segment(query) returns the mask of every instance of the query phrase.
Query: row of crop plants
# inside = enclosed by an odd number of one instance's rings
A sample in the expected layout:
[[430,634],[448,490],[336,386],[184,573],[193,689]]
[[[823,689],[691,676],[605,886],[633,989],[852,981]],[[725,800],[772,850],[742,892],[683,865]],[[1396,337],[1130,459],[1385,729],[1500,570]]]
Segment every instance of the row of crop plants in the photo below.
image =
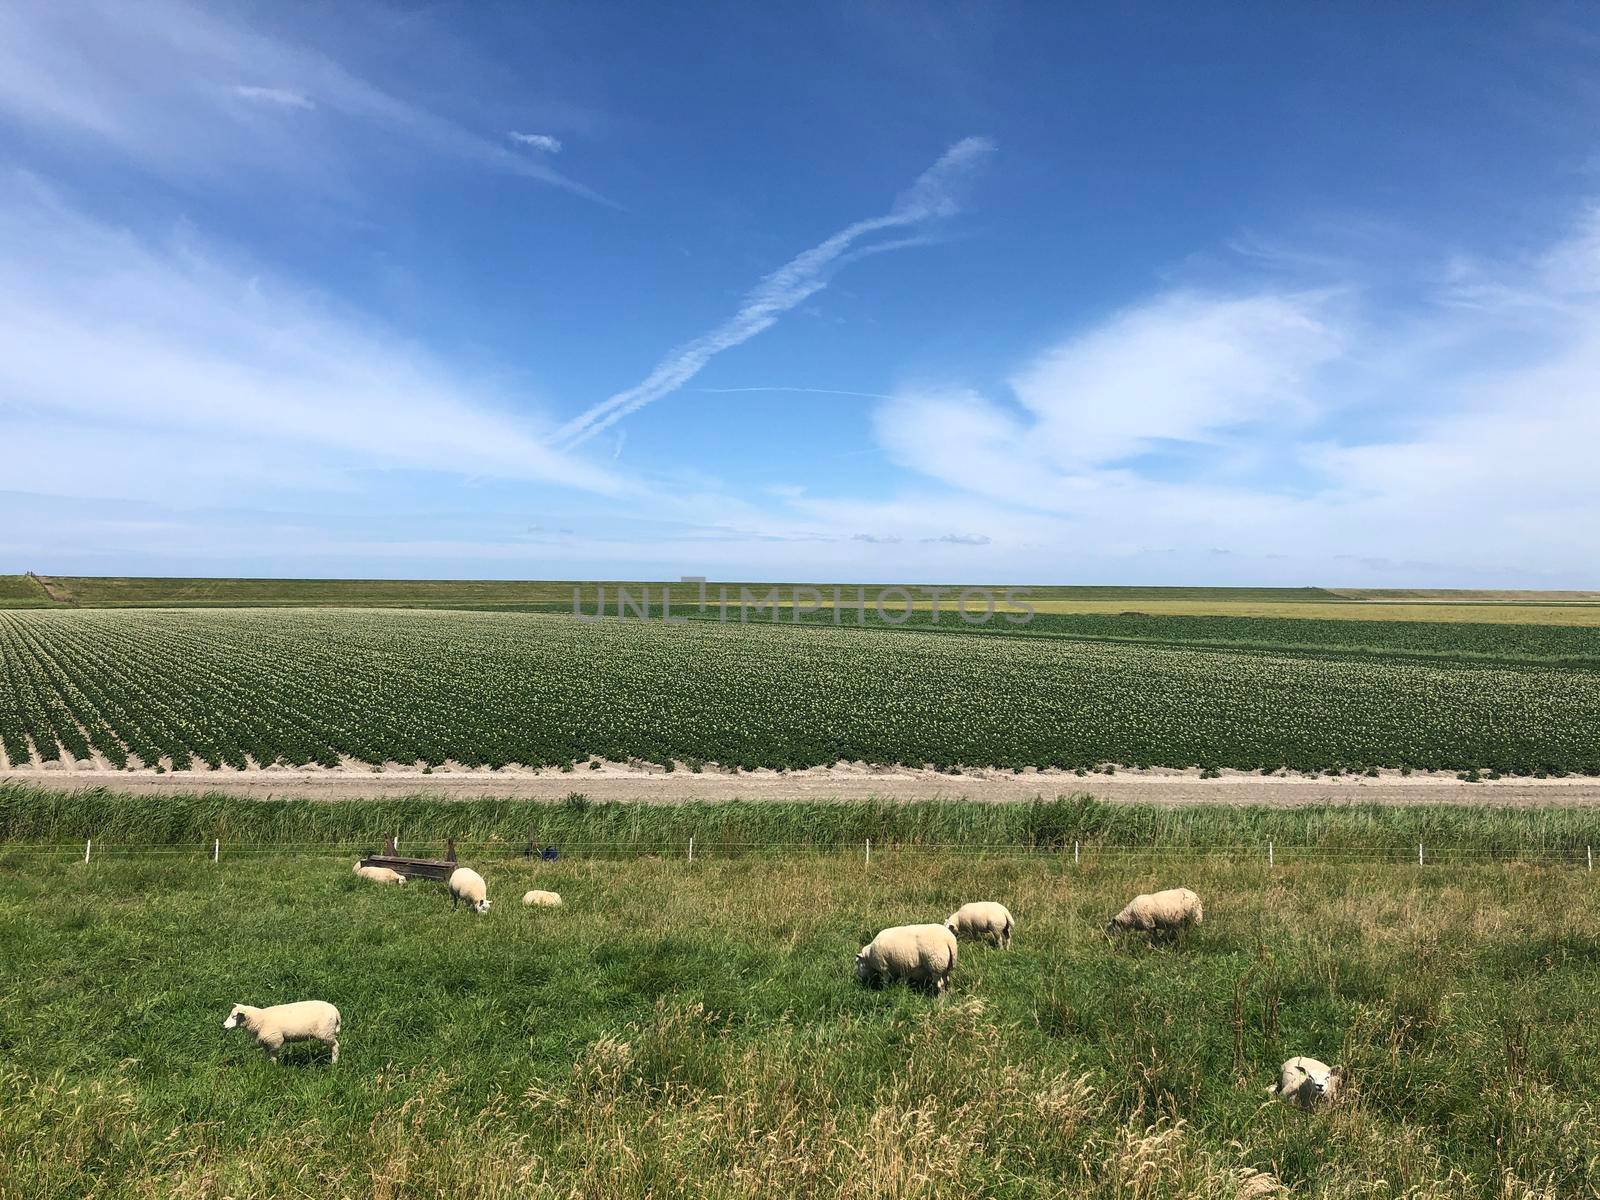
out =
[[967,637],[893,630],[575,621],[569,617],[504,613],[325,610],[35,611],[0,614],[0,737],[12,761],[26,761],[30,743],[45,757],[99,753],[112,763],[246,765],[363,762],[571,765],[593,758],[791,768],[842,761],[1083,769],[1105,764],[1317,770],[1399,767],[1600,774],[1600,673],[1567,667],[1340,661],[1325,656],[1070,640]]

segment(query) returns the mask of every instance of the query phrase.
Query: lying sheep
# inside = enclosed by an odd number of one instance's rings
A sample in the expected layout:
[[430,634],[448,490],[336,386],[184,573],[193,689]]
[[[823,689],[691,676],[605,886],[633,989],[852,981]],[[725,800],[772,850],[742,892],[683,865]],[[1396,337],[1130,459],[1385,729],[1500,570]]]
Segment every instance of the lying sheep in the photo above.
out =
[[1139,895],[1109,922],[1106,928],[1107,935],[1122,931],[1135,930],[1158,936],[1174,937],[1203,920],[1203,906],[1197,894],[1186,888],[1175,888],[1151,894]]
[[382,884],[391,884],[404,885],[407,881],[405,876],[389,868],[372,866],[364,866],[358,861],[354,869],[354,874],[362,879]]
[[1004,905],[996,902],[971,902],[963,905],[945,921],[945,927],[959,938],[977,939],[982,938],[992,939],[1000,948],[1009,948],[1015,923],[1012,914]]
[[937,924],[918,924],[884,929],[857,954],[855,967],[858,980],[880,988],[885,981],[901,980],[927,988],[936,994],[944,992],[957,958],[957,942],[954,934],[945,926]]
[[452,910],[456,909],[461,901],[465,901],[480,915],[486,914],[492,902],[486,896],[486,882],[482,876],[474,870],[462,867],[455,870],[449,878],[447,885],[452,898]]
[[562,902],[560,895],[556,892],[540,890],[530,890],[523,895],[522,902],[525,906],[532,906],[536,905],[550,907],[560,906]]
[[240,1004],[234,1005],[223,1025],[224,1030],[242,1026],[248,1030],[273,1063],[278,1063],[278,1052],[284,1043],[309,1040],[319,1041],[331,1048],[331,1062],[337,1063],[339,1056],[338,1036],[342,1023],[341,1015],[335,1005],[319,1000],[310,1000],[261,1008]]
[[1267,1089],[1268,1094],[1288,1102],[1297,1104],[1303,1109],[1309,1109],[1320,1103],[1332,1104],[1337,1100],[1343,1082],[1344,1068],[1340,1066],[1332,1067],[1314,1058],[1298,1056],[1283,1062],[1277,1082]]

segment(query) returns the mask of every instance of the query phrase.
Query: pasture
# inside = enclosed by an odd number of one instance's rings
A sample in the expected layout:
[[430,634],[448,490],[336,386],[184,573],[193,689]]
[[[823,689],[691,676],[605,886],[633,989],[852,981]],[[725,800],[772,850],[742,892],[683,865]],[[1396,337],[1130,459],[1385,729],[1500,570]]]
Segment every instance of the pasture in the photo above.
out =
[[[1465,860],[1422,868],[1404,862],[1240,859],[1238,816],[1134,814],[1189,833],[1188,845],[1110,854],[1105,814],[1081,803],[1056,813],[1057,829],[1102,830],[1078,867],[1069,852],[884,840],[868,865],[857,849],[640,853],[623,847],[541,863],[489,842],[464,857],[485,873],[496,906],[483,918],[450,910],[441,885],[383,888],[355,880],[347,848],[273,846],[378,818],[375,805],[322,818],[311,806],[269,805],[250,828],[256,852],[230,849],[213,865],[188,838],[220,815],[250,821],[245,802],[178,805],[167,846],[95,858],[11,840],[0,854],[0,1194],[12,1200],[64,1197],[754,1197],[758,1196],[1219,1198],[1297,1196],[1567,1198],[1600,1189],[1597,987],[1600,977],[1600,894],[1580,863]],[[864,990],[851,977],[854,950],[882,926],[943,916],[972,898],[1003,899],[1020,922],[1012,951],[963,946],[949,996],[937,1002],[902,987]],[[278,1068],[221,1023],[231,1004],[330,999],[345,1013],[341,1064],[300,1046]],[[1455,822],[1453,841],[1525,840],[1541,817],[1460,813],[1271,815],[1325,844],[1359,830],[1408,837],[1411,820]],[[1204,896],[1208,919],[1177,948],[1108,943],[1101,926],[1134,893],[1181,882]],[[1341,1107],[1314,1115],[1266,1101],[1279,1062],[1301,1052],[1348,1066],[1353,1090]],[[565,832],[706,827],[711,813],[605,813],[575,804],[553,817]],[[6,797],[10,836],[94,820],[62,799],[18,791]],[[965,815],[951,807],[914,818],[933,836],[949,838]],[[516,901],[529,886],[561,891],[563,910],[526,910]],[[528,814],[479,805],[458,819],[519,826]],[[841,841],[884,813],[842,812],[831,829]],[[149,802],[129,829],[164,830]],[[748,836],[751,807],[723,830]],[[1569,813],[1564,838],[1593,836]]]

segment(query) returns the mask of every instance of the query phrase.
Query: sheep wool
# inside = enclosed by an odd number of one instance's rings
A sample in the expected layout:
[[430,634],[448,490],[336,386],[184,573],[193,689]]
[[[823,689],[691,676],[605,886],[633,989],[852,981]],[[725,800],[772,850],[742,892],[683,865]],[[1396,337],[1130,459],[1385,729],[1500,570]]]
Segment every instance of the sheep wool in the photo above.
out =
[[1151,894],[1138,895],[1108,923],[1107,933],[1130,930],[1172,936],[1202,922],[1204,916],[1202,903],[1196,893],[1186,888],[1175,888]]
[[857,980],[875,987],[898,980],[926,988],[937,994],[944,991],[957,959],[957,944],[955,936],[946,926],[938,924],[919,924],[885,929],[860,950],[856,959]]
[[522,902],[525,906],[539,906],[552,907],[561,906],[562,900],[559,894],[555,892],[542,890],[530,890],[523,895]]
[[358,862],[354,869],[354,874],[361,879],[382,884],[404,885],[407,881],[406,877],[390,868],[369,866],[364,866]]
[[469,868],[459,868],[450,875],[447,885],[452,899],[452,909],[457,908],[460,902],[466,901],[480,916],[487,912],[492,902],[488,899],[486,881],[478,872]]
[[1337,1101],[1343,1080],[1344,1068],[1327,1064],[1311,1057],[1297,1056],[1283,1063],[1276,1083],[1267,1089],[1268,1094],[1307,1110],[1319,1104],[1331,1104]]
[[971,902],[963,905],[945,921],[945,925],[957,938],[980,939],[989,939],[1002,948],[1009,948],[1015,921],[1009,910],[1002,904],[995,902]]
[[331,1061],[337,1064],[339,1057],[338,1037],[342,1026],[342,1016],[334,1005],[319,1000],[310,1000],[265,1007],[236,1004],[222,1025],[225,1030],[244,1027],[268,1056],[269,1061],[277,1063],[279,1050],[285,1043],[312,1040],[320,1041],[331,1049]]

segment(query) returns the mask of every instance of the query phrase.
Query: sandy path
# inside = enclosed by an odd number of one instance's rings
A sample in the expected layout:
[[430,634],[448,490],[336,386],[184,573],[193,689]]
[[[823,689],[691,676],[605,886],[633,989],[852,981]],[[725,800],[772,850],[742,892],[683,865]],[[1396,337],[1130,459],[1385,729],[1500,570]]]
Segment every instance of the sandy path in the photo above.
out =
[[855,767],[823,768],[780,774],[772,771],[691,773],[611,764],[599,770],[438,770],[428,773],[394,764],[379,772],[363,765],[326,769],[199,770],[161,774],[98,769],[88,766],[0,770],[0,783],[14,781],[70,791],[101,787],[137,795],[213,792],[253,798],[291,797],[332,800],[420,795],[453,798],[497,797],[557,800],[577,790],[592,799],[667,802],[687,800],[926,800],[1018,801],[1084,791],[1106,801],[1171,805],[1201,803],[1297,806],[1333,803],[1409,803],[1600,807],[1600,778],[1507,779],[1468,785],[1452,775],[1386,773],[1376,777],[1304,778],[1223,772],[1220,778],[1202,779],[1197,773],[1158,769],[1081,777],[1066,771],[972,771],[956,776],[926,770]]

